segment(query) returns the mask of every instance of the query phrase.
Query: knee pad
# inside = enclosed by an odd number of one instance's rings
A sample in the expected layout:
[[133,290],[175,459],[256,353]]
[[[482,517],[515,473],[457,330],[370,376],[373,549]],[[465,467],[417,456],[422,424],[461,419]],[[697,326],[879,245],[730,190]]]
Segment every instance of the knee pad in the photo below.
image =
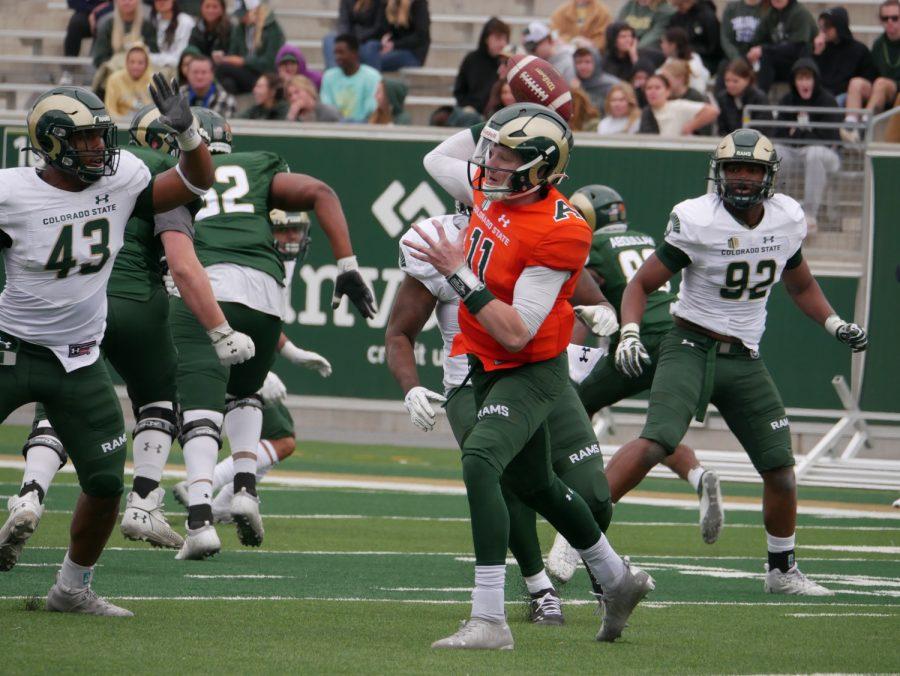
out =
[[45,425],[40,425],[40,421],[36,421],[22,449],[23,456],[27,457],[27,453],[29,449],[35,446],[44,446],[53,450],[59,457],[60,463],[59,468],[61,469],[66,464],[68,457],[64,447],[61,441],[53,428],[49,424]]
[[239,408],[246,407],[257,408],[261,410],[264,408],[264,403],[260,394],[254,394],[244,397],[233,397],[229,395],[226,400],[225,415],[226,415],[231,411]]
[[173,441],[178,435],[178,420],[175,411],[172,409],[156,406],[147,406],[140,410],[137,415],[136,424],[132,432],[132,438],[136,437],[139,433],[150,430],[155,430],[160,431],[168,435]]
[[216,441],[219,450],[221,450],[222,444],[220,427],[216,422],[207,418],[201,418],[190,422],[186,422],[182,419],[181,429],[178,438],[179,442],[183,449],[188,441],[196,437],[205,436],[212,438]]

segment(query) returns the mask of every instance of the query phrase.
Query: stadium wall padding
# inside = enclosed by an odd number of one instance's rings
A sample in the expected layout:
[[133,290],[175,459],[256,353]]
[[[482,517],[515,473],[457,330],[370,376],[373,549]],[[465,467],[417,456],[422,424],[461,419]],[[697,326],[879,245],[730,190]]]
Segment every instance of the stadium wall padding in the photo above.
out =
[[[342,125],[341,133],[313,137],[309,131],[297,136],[257,132],[236,134],[235,150],[269,150],[285,156],[293,171],[312,174],[330,184],[342,199],[363,273],[373,283],[380,307],[377,316],[367,324],[343,302],[335,311],[331,309],[332,280],[337,273],[324,234],[314,227],[312,252],[294,277],[292,288],[293,315],[284,330],[295,344],[327,355],[334,365],[334,374],[327,379],[279,359],[275,368],[292,394],[397,399],[402,396],[384,364],[384,327],[402,275],[397,266],[397,241],[410,222],[453,209],[453,203],[423,171],[421,157],[437,143],[403,134],[356,132]],[[608,183],[623,194],[633,226],[661,238],[671,206],[679,201],[705,192],[710,148],[657,144],[642,139],[633,146],[595,142],[577,144],[569,170],[569,177],[560,187],[567,194],[586,183]],[[829,383],[837,372],[849,377],[850,354],[795,309],[779,284],[769,304],[768,328],[761,350],[789,407],[836,408],[840,405]],[[440,389],[441,339],[432,319],[415,350],[424,386]],[[851,318],[858,285],[856,277],[818,277],[838,313]],[[24,127],[3,127],[4,166],[16,166],[24,157]]]

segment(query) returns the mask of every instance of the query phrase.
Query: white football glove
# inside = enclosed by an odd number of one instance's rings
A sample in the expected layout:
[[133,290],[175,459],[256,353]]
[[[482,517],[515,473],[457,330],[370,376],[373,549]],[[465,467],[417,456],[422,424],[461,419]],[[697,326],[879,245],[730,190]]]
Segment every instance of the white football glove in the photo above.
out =
[[308,369],[318,372],[320,376],[327,377],[331,375],[332,371],[332,367],[329,361],[321,355],[312,351],[305,350],[298,347],[288,340],[281,349],[280,354],[293,363]]
[[434,428],[436,421],[436,413],[430,402],[441,404],[447,401],[445,397],[422,386],[416,386],[408,391],[403,402],[410,415],[412,423],[427,433]]
[[615,333],[619,328],[618,320],[615,312],[613,308],[607,305],[602,305],[586,306],[581,305],[573,307],[576,315],[590,330],[594,334],[601,337],[609,336]]
[[638,324],[630,323],[623,326],[615,355],[615,364],[618,371],[627,377],[635,378],[643,374],[643,365],[652,363],[649,354],[640,339]]
[[239,364],[252,358],[255,354],[255,346],[251,337],[235,330],[226,322],[217,327],[206,332],[212,342],[221,365],[229,366]]
[[282,380],[274,372],[269,372],[266,377],[264,382],[258,393],[266,404],[274,404],[283,401],[287,395],[287,390]]
[[180,294],[171,272],[167,270],[162,279],[166,291],[169,296],[179,296]]
[[826,320],[824,324],[827,331],[833,335],[841,342],[846,344],[851,348],[853,352],[861,352],[866,350],[868,343],[868,337],[865,329],[854,323],[849,323],[843,320],[838,315],[831,315]]

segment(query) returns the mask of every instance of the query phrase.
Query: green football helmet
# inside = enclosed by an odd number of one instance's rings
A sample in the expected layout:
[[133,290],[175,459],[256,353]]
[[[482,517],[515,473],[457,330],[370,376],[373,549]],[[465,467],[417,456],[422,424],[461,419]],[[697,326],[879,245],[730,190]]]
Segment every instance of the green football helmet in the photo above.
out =
[[[118,167],[119,151],[117,144],[117,131],[102,101],[90,89],[74,86],[59,86],[51,89],[40,96],[26,117],[30,144],[28,149],[40,156],[47,165],[76,176],[85,183],[92,183],[104,176],[112,176]],[[77,149],[71,142],[78,133],[96,131],[101,134],[104,146],[102,150]]]
[[574,142],[570,128],[562,117],[548,108],[534,103],[516,103],[495,113],[484,126],[474,156],[469,162],[469,181],[473,188],[484,193],[486,198],[494,200],[517,198],[558,183],[565,177],[565,171]]
[[160,113],[154,104],[150,104],[143,107],[135,113],[129,131],[131,144],[150,148],[174,156],[178,155],[179,151],[173,130],[159,121]]
[[198,123],[200,136],[207,145],[211,154],[227,154],[232,152],[233,137],[230,125],[224,117],[211,109],[196,106],[191,109]]
[[611,187],[599,184],[591,184],[578,189],[570,198],[570,204],[578,210],[594,231],[609,225],[627,223],[626,207],[624,201],[619,193]]
[[[780,160],[771,141],[761,133],[753,129],[739,129],[721,139],[711,157],[711,174],[718,196],[727,204],[739,209],[746,209],[755,205],[772,196],[774,192],[776,175],[780,164]],[[765,166],[765,174],[762,181],[752,181],[742,180],[729,182],[725,177],[723,169],[728,163],[747,163]],[[756,188],[748,192],[746,188]]]
[[[306,212],[288,212],[278,209],[272,209],[269,213],[269,217],[275,237],[276,248],[283,261],[296,260],[299,264],[306,258],[311,242],[311,238],[309,234],[311,223],[309,216]],[[287,233],[297,233],[296,242],[285,239],[279,239],[279,235],[293,239],[295,238]]]

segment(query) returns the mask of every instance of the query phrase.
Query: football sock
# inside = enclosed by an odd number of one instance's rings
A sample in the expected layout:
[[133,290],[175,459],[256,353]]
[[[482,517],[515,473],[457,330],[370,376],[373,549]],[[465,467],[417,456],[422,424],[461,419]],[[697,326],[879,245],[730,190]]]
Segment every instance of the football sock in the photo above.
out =
[[140,497],[145,499],[149,494],[159,486],[159,481],[154,480],[143,476],[135,476],[133,482],[133,491],[139,495]]
[[217,464],[214,471],[213,486],[213,490],[217,491],[228,484],[232,483],[235,474],[233,458],[229,456]]
[[527,579],[532,576],[542,573],[544,569],[544,563],[536,528],[536,515],[533,509],[529,508],[513,493],[507,490],[503,490],[503,496],[506,502],[509,513],[509,549],[519,566],[522,576]]
[[504,593],[505,579],[505,563],[504,565],[482,566],[475,565],[475,587],[472,593],[472,608],[471,617],[486,619],[490,621],[499,622],[505,621]]
[[[209,505],[212,497],[212,480],[219,449],[216,439],[208,436],[197,436],[185,441],[183,451],[188,484],[189,498],[189,505]],[[184,412],[183,417],[185,423],[201,419],[208,419],[221,426],[223,414],[210,410],[196,409]]]
[[29,492],[33,491],[37,493],[39,502],[42,504],[44,499],[45,494],[43,489],[41,487],[37,482],[31,481],[23,484],[18,495],[19,497],[23,497]]
[[539,573],[531,576],[524,577],[524,580],[530,594],[534,594],[549,589],[553,589],[554,587],[545,570],[542,569]]
[[787,537],[779,537],[771,535],[767,531],[766,535],[768,554],[768,562],[770,570],[778,569],[782,572],[786,572],[795,565],[795,545],[796,535],[793,534]]
[[262,421],[262,410],[252,406],[242,406],[228,411],[224,418],[224,430],[230,442],[235,473],[249,473],[255,475],[257,463],[256,450],[260,440]]
[[258,478],[262,478],[268,470],[279,462],[277,454],[271,443],[264,439],[259,441],[256,450],[257,462],[256,473]]
[[593,578],[602,586],[608,589],[615,586],[626,571],[624,563],[621,558],[612,547],[605,535],[601,534],[599,541],[587,549],[579,551],[585,563],[593,574]]
[[90,586],[93,573],[93,566],[82,566],[72,562],[67,552],[60,570],[59,582],[65,587],[72,589],[82,589]]
[[697,466],[689,471],[687,477],[689,482],[697,493],[700,494],[700,482],[705,470],[702,466]]
[[[40,445],[34,445],[28,449],[25,460],[25,469],[23,475],[23,487],[28,484],[37,484],[41,489],[40,497],[42,502],[53,479],[60,468],[60,457],[51,447]],[[38,427],[50,427],[49,420],[39,420]]]
[[[172,437],[167,433],[158,429],[146,429],[137,433],[133,438],[134,477],[145,477],[154,481],[158,485],[162,477],[163,469],[168,458],[172,443]],[[163,408],[173,410],[173,402],[163,401],[158,401],[147,404],[139,409],[139,413],[148,408]],[[139,492],[137,488],[135,482],[135,492]]]

